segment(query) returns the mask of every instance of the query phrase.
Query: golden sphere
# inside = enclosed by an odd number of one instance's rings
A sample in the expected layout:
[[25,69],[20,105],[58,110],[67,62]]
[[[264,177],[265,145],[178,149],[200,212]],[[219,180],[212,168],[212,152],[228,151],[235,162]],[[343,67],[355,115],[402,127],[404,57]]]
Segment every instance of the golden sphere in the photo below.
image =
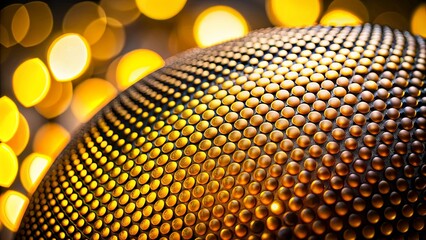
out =
[[253,239],[360,239],[401,238],[418,239],[426,236],[426,154],[425,150],[426,132],[426,41],[409,33],[376,25],[366,24],[354,27],[271,28],[256,31],[245,37],[208,48],[192,50],[168,61],[166,66],[146,77],[121,94],[86,124],[58,158],[34,194],[21,224],[17,239]]

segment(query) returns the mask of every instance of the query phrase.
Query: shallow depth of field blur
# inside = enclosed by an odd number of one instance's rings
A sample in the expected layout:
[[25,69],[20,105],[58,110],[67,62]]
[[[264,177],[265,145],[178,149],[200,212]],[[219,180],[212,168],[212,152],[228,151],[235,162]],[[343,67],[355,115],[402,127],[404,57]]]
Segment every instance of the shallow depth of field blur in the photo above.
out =
[[204,48],[234,38],[240,37],[255,29],[277,26],[292,27],[315,25],[355,25],[368,22],[386,25],[426,37],[426,3],[420,0],[399,1],[393,0],[362,1],[358,0],[156,0],[120,0],[80,1],[76,0],[18,1],[4,1],[0,2],[0,167],[0,240],[12,239],[19,226],[23,214],[31,196],[55,158],[82,124],[86,122],[103,106],[135,82],[164,65],[166,59],[190,48],[199,47]]

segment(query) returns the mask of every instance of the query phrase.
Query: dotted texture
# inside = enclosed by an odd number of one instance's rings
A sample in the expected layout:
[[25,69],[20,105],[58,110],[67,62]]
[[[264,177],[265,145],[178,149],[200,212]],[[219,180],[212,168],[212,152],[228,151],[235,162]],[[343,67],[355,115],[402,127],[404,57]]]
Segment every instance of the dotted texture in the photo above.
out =
[[426,236],[426,177],[425,150],[426,134],[425,41],[420,37],[386,27],[368,24],[355,27],[314,27],[291,29],[275,28],[259,30],[245,37],[209,48],[193,50],[169,60],[166,66],[140,81],[117,97],[80,131],[56,161],[33,196],[18,233],[18,239],[261,239],[288,238],[299,239],[366,239],[391,238],[420,239]]

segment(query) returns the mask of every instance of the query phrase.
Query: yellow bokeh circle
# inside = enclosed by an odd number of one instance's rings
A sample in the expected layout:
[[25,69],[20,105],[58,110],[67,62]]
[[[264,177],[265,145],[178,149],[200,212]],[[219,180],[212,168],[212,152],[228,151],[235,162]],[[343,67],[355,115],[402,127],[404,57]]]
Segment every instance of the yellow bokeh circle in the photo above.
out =
[[40,127],[37,131],[34,138],[33,143],[33,151],[38,153],[43,154],[55,159],[62,150],[70,140],[70,134],[65,128],[60,125],[56,123],[47,123]]
[[116,71],[116,79],[119,90],[123,90],[130,86],[134,83],[147,75],[152,72],[160,68],[165,64],[161,56],[154,52],[150,50],[146,49],[137,49],[139,50],[134,50],[126,54],[122,57],[118,63]]
[[54,77],[58,81],[70,81],[75,79],[82,75],[87,69],[89,65],[91,57],[90,47],[85,38],[78,34],[68,33],[55,39],[50,46],[48,52],[47,56],[48,62],[49,67]]
[[66,111],[70,105],[72,97],[73,91],[72,82],[63,82],[51,81],[51,88],[46,96],[39,104],[35,105],[35,109],[42,115],[46,118],[50,119],[58,116]]
[[426,19],[426,3],[423,3],[418,6],[417,7],[413,13],[411,19],[411,29],[414,34],[416,34],[420,35],[424,38],[426,38],[426,23],[425,25]]
[[[78,3],[74,5],[69,9],[65,15],[63,20],[62,25],[63,32],[68,33],[75,33],[79,34],[83,36],[88,40],[86,35],[84,34],[88,26],[94,21],[99,20],[103,20],[103,24],[99,26],[97,34],[99,38],[101,34],[102,35],[105,30],[106,26],[106,14],[103,8],[97,4],[93,2],[88,1],[84,1]],[[92,31],[91,34],[95,34]]]
[[2,168],[0,176],[0,187],[10,187],[14,181],[18,172],[18,161],[16,156],[12,149],[5,143],[0,143],[0,150],[1,168]]
[[32,153],[24,159],[20,168],[20,178],[23,185],[27,192],[31,194],[34,192],[37,187],[48,170],[53,160],[48,156],[42,154],[36,153]]
[[314,24],[317,20],[321,12],[322,6],[322,1],[318,0],[266,0],[266,11],[269,19],[275,26],[296,27],[306,26]]
[[[92,55],[95,60],[104,61],[112,58],[118,55],[121,51],[123,49],[126,37],[124,27],[120,22],[115,19],[111,18],[107,18],[106,28],[103,31],[102,28],[105,23],[103,19],[98,19],[92,22],[85,30],[85,34],[88,38],[88,43],[90,44],[91,50]],[[102,34],[98,33],[102,32]]]
[[[80,122],[85,122],[92,118],[93,115],[117,95],[117,91],[113,85],[109,82],[105,80],[97,78],[93,78],[85,80],[81,83],[75,88],[73,98],[71,104],[71,109],[73,113]],[[93,90],[96,89],[96,91]]]
[[338,10],[333,10],[327,13],[322,17],[320,22],[322,25],[337,26],[353,26],[358,25],[362,23],[362,21],[359,17],[355,15],[350,12],[343,10]]
[[5,7],[0,10],[0,44],[7,48],[14,46],[17,43],[13,35],[12,29],[12,25],[13,19],[17,12],[23,5],[24,4],[20,4],[14,3],[16,4],[11,4]]
[[249,27],[244,17],[237,11],[231,7],[219,5],[221,6],[217,6],[211,7],[205,10],[197,17],[194,25],[193,32],[197,45],[201,47],[206,47],[210,46],[229,40],[241,37],[247,34],[249,30]]
[[18,231],[19,225],[29,203],[29,199],[21,193],[13,190],[8,190],[0,196],[0,221],[10,230],[14,232]]
[[34,58],[26,61],[19,65],[15,71],[13,77],[13,90],[17,99],[23,106],[27,107],[31,107],[42,101],[47,94],[49,90],[50,86],[50,75],[48,70],[45,64],[38,58]]
[[15,134],[18,128],[19,124],[19,111],[16,105],[9,97],[5,96],[4,96],[0,98],[0,112],[2,113],[2,117],[0,117],[0,141],[2,142],[6,142],[10,140]]
[[134,22],[140,15],[140,12],[136,5],[136,4],[135,0],[119,0],[121,1],[113,0],[101,0],[99,4],[104,9],[107,16],[115,19],[119,21],[122,25],[127,25]]
[[16,155],[20,155],[24,150],[28,143],[30,135],[30,129],[27,121],[23,114],[19,114],[19,124],[16,132],[12,138],[8,141],[6,142],[14,152]]
[[322,25],[335,26],[353,26],[361,24],[369,21],[369,15],[368,10],[364,4],[364,3],[359,0],[335,0],[330,3],[326,12],[321,19],[320,22]]
[[31,47],[36,45],[40,43],[46,39],[52,31],[53,25],[53,16],[48,4],[44,2],[38,1],[32,1],[27,3],[19,8],[13,18],[12,23],[12,32],[15,39],[20,44],[25,47]]
[[136,0],[137,7],[138,7],[141,12],[142,13],[148,17],[157,20],[163,20],[168,19],[173,17],[181,11],[185,5],[186,4],[186,0]]

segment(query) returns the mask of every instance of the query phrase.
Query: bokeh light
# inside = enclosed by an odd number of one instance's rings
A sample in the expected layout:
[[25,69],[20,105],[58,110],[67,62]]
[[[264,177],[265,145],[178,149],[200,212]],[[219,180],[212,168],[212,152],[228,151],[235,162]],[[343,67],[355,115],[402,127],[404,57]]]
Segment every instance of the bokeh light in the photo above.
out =
[[0,151],[1,167],[0,182],[0,186],[3,187],[7,187],[11,186],[16,177],[16,176],[18,172],[18,161],[16,156],[12,149],[6,144],[4,143],[0,143]]
[[163,20],[168,19],[173,17],[182,10],[186,3],[186,0],[136,0],[137,7],[138,7],[141,12],[142,13],[148,17],[157,20]]
[[423,4],[418,5],[412,15],[411,20],[411,31],[415,34],[421,35],[424,38],[426,38],[426,29],[425,25],[426,19],[426,3],[421,3]]
[[20,173],[20,178],[23,185],[29,194],[33,193],[39,184],[49,168],[52,163],[52,159],[48,156],[42,154],[36,153],[32,153],[26,157],[23,161],[19,171]]
[[342,26],[347,25],[351,26],[358,25],[365,22],[369,21],[369,16],[368,11],[364,4],[359,0],[333,0],[328,7],[326,12],[321,19],[320,23],[324,25],[337,26]]
[[44,98],[37,106],[41,105],[44,106],[48,106],[53,104],[58,101],[61,97],[62,93],[62,87],[66,82],[60,82],[53,80],[50,81],[50,86],[49,90]]
[[24,115],[20,113],[19,116],[19,122],[17,130],[13,137],[5,143],[14,151],[15,154],[19,156],[24,150],[28,143],[30,135],[30,131],[28,123]]
[[295,27],[306,26],[314,24],[317,20],[321,12],[322,6],[322,1],[318,0],[266,0],[266,11],[271,22],[276,26]]
[[46,39],[49,35],[52,30],[53,24],[53,17],[51,11],[49,7],[45,2],[37,1],[32,1],[20,7],[16,13],[12,21],[12,31],[16,41],[25,47],[31,47],[36,45],[40,43]]
[[150,50],[146,49],[138,49],[130,52],[123,56],[118,63],[116,73],[116,79],[117,85],[120,90],[124,90],[125,89],[140,79],[152,72],[160,68],[164,65],[164,62],[160,55]]
[[105,19],[101,18],[97,18],[86,25],[84,31],[83,30],[83,35],[89,44],[90,45],[92,45],[98,42],[104,34],[106,29],[108,25],[108,20],[106,17]]
[[88,38],[91,46],[91,50],[93,58],[99,60],[106,60],[110,59],[114,57],[120,53],[124,46],[125,40],[125,31],[122,24],[118,21],[112,18],[107,18],[107,24],[100,38],[98,33],[103,30],[102,29],[105,23],[103,19],[98,19],[92,22],[87,28],[85,34]]
[[7,142],[13,137],[17,130],[19,125],[19,111],[16,105],[9,97],[5,96],[4,96],[0,98],[0,112],[2,113],[2,117],[0,119],[0,142]]
[[358,0],[333,0],[328,7],[328,11],[336,10],[338,9],[347,11],[358,17],[362,22],[365,22],[369,21],[369,15],[368,10],[362,1]]
[[[105,80],[97,78],[93,78],[84,81],[77,86],[75,90],[71,105],[71,109],[76,118],[82,122],[86,122],[101,108],[111,100],[117,95],[117,91],[113,85],[109,82]],[[93,90],[96,89],[96,91]]]
[[360,19],[355,15],[350,12],[343,10],[332,10],[324,15],[321,20],[320,23],[324,25],[335,26],[345,26],[343,25],[353,26],[358,25],[362,23],[362,20]]
[[402,15],[400,13],[394,12],[384,12],[377,16],[373,21],[373,23],[384,25],[386,25],[393,28],[400,29],[408,29],[410,25],[409,26],[409,21]]
[[117,20],[123,25],[127,25],[134,22],[140,15],[140,12],[136,5],[136,4],[135,0],[122,0],[118,1],[114,0],[101,0],[100,2],[100,6],[104,9],[107,15],[108,16]]
[[81,35],[69,33],[62,35],[53,41],[49,48],[47,58],[49,67],[54,77],[58,81],[68,81],[73,80],[81,76],[88,67],[90,62],[90,50],[89,46],[87,42]]
[[28,205],[29,201],[27,197],[21,193],[13,190],[8,190],[0,196],[0,220],[4,225],[4,226],[13,231],[17,231],[22,218]]
[[227,6],[215,6],[207,9],[202,12],[197,18],[194,25],[194,35],[197,45],[201,47],[207,47],[222,42],[244,36],[249,31],[249,27],[245,19],[239,12],[232,8]]
[[33,142],[33,151],[38,153],[43,154],[55,159],[60,152],[70,140],[70,134],[64,127],[59,124],[55,123],[46,123],[38,129],[35,135]]
[[35,105],[41,101],[47,94],[49,90],[51,81],[49,72],[45,64],[38,58],[34,58],[26,61],[19,65],[15,71],[13,77],[13,90],[16,97],[21,104],[26,107],[31,107]]
[[71,82],[59,82],[52,80],[50,89],[48,93],[44,99],[39,103],[35,107],[36,110],[47,119],[53,118],[58,116],[66,111],[70,105],[72,99],[73,91],[73,87]]
[[22,5],[16,12],[13,18],[11,26],[12,30],[12,34],[15,41],[19,42],[23,40],[29,30],[30,23],[29,14],[25,6],[26,5]]
[[13,35],[12,30],[12,22],[15,15],[19,8],[24,5],[15,3],[16,4],[11,4],[1,9],[0,14],[0,43],[7,48],[14,46],[17,43]]
[[[106,14],[102,7],[93,2],[87,1],[83,1],[85,2],[80,2],[72,6],[67,12],[64,17],[62,24],[62,28],[63,32],[68,33],[76,33],[82,35],[90,43],[89,38],[95,38],[99,39],[102,35],[105,30],[107,22],[106,19]],[[90,24],[97,20],[101,20],[99,26],[97,26],[96,31],[86,31]],[[87,36],[86,33],[90,33]]]

